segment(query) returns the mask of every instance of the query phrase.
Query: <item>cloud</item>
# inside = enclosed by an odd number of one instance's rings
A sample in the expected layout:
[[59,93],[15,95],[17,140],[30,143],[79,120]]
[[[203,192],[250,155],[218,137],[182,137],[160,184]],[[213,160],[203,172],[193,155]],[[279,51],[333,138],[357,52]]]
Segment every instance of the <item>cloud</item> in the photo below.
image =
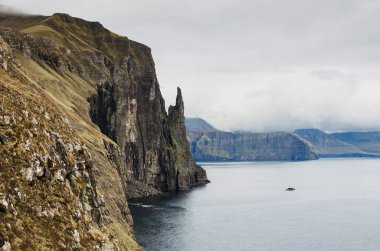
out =
[[20,15],[24,14],[23,12],[19,10],[12,7],[0,4],[0,14],[9,14]]
[[240,129],[257,131],[290,130],[302,127],[317,127],[328,131],[351,130],[380,130],[380,118],[377,114],[380,109],[379,89],[380,71],[380,26],[376,25],[380,20],[380,2],[373,0],[321,0],[317,1],[291,0],[241,0],[195,1],[185,0],[135,1],[115,0],[111,1],[69,0],[58,3],[48,0],[3,0],[4,4],[32,13],[45,14],[64,12],[90,20],[98,20],[111,30],[146,44],[152,48],[162,92],[168,105],[175,100],[176,86],[182,86],[185,101],[186,115],[202,117],[221,129],[230,130]]

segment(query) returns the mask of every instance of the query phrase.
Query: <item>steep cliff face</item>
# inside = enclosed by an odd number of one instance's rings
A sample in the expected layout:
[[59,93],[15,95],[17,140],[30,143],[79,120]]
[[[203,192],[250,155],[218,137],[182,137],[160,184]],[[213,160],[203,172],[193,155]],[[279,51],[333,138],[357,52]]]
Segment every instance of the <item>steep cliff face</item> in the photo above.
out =
[[186,133],[185,121],[184,112],[184,102],[183,102],[181,90],[178,87],[177,92],[176,106],[169,106],[168,126],[171,137],[171,144],[175,150],[172,157],[175,161],[175,166],[177,166],[176,175],[177,189],[184,190],[188,187],[192,186],[192,184],[203,184],[208,182],[205,170],[198,165],[194,163],[187,140]]
[[[237,161],[254,160],[265,161],[274,160],[293,161],[310,160],[317,159],[318,155],[314,151],[313,146],[305,140],[293,134],[285,132],[259,133],[237,132],[210,131],[190,131],[194,127],[189,124],[187,134],[192,154],[195,160],[204,161],[225,161],[230,160]],[[198,125],[194,128],[214,128],[204,126],[200,127]]]
[[[47,111],[54,125],[41,127],[36,138],[42,142],[36,143],[36,155],[32,153],[24,162],[37,161],[54,176],[60,169],[58,185],[62,188],[67,183],[66,188],[60,194],[48,189],[51,185],[55,186],[55,180],[46,180],[46,189],[41,186],[32,188],[38,190],[45,189],[43,195],[48,202],[51,197],[56,196],[64,201],[68,198],[72,198],[73,203],[62,218],[57,218],[58,222],[69,229],[65,235],[58,229],[62,243],[71,243],[64,238],[74,238],[75,243],[70,244],[67,248],[79,245],[89,250],[111,246],[129,250],[140,249],[133,239],[131,227],[133,223],[128,208],[127,198],[158,194],[168,191],[186,190],[195,185],[207,182],[205,171],[193,163],[187,144],[183,143],[185,131],[183,119],[183,102],[180,93],[176,104],[167,115],[155,73],[154,64],[149,48],[143,45],[112,33],[96,22],[90,22],[63,14],[55,14],[51,16],[0,16],[0,35],[5,41],[1,51],[13,55],[0,57],[0,65],[9,71],[7,75],[18,80],[20,89],[29,91],[18,91],[16,96],[23,100],[33,94],[35,98],[33,105],[20,108],[39,113],[34,114],[38,124],[45,120],[43,111]],[[13,114],[10,106],[0,115],[4,118],[0,129],[9,135],[13,147],[2,152],[1,161],[15,161],[1,166],[2,175],[12,169],[13,164],[17,165],[14,152],[23,145],[30,143],[29,133],[22,131],[35,121],[21,120],[12,133],[7,126],[23,114],[23,110]],[[20,242],[17,236],[10,235],[11,229],[1,220],[0,227],[1,237],[17,247],[27,236],[23,234]],[[17,167],[19,176],[14,179],[22,179],[22,173],[33,174],[33,184],[39,180],[40,167],[35,166],[31,169],[26,165]],[[82,210],[80,215],[89,215],[91,223],[73,223],[72,218],[67,216],[75,209]],[[8,186],[15,190],[13,181],[0,192],[9,200]],[[56,156],[63,162],[57,162],[51,167],[46,151],[50,153],[53,160]],[[100,232],[94,237],[84,232],[92,229],[88,226],[92,226]],[[48,246],[48,243],[31,243],[33,248],[39,249]],[[5,93],[10,93],[8,82],[1,81],[1,86]],[[37,106],[40,99],[45,109],[34,111],[34,102]],[[46,234],[41,232],[46,227],[46,223],[36,228],[36,234]],[[42,203],[42,210],[59,205]],[[0,176],[2,185],[11,175]],[[66,122],[70,125],[71,130],[62,128]],[[49,131],[55,132],[62,137],[58,139]],[[87,150],[76,150],[77,142],[82,148]],[[63,122],[58,119],[61,115],[66,118]],[[29,224],[40,224],[30,219]],[[0,144],[8,140],[2,138]]]
[[97,124],[103,132],[117,142],[121,149],[121,173],[126,185],[126,194],[131,198],[157,194],[164,192],[186,190],[195,185],[207,183],[207,178],[204,170],[193,162],[186,142],[184,120],[184,107],[180,90],[179,89],[176,106],[169,107],[169,114],[166,113],[164,101],[161,94],[149,48],[135,42],[130,41],[128,50],[130,54],[125,65],[114,65],[112,69],[112,78],[106,82],[99,85],[97,89],[97,93],[90,98],[91,119]]
[[380,152],[380,147],[379,134],[375,132],[371,133],[357,133],[353,132],[343,133],[337,133],[329,134],[317,129],[297,129],[294,133],[307,140],[313,144],[321,157],[369,157],[378,155]]

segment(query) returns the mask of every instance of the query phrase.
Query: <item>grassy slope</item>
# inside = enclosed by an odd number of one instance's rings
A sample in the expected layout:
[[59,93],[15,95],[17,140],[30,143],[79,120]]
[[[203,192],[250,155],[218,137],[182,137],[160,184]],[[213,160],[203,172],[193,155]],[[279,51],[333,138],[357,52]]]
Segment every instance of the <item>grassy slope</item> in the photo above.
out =
[[[78,229],[81,235],[81,243],[83,247],[93,247],[103,234],[98,230],[94,228],[86,231],[86,226],[90,224],[91,220],[85,217],[77,222],[72,219],[72,214],[78,207],[78,200],[72,193],[67,182],[62,184],[56,181],[48,183],[38,179],[28,183],[23,176],[23,170],[31,165],[32,152],[40,154],[49,154],[52,148],[52,140],[43,132],[48,131],[59,132],[65,143],[77,140],[75,134],[67,124],[63,123],[63,115],[55,111],[53,105],[31,87],[24,84],[4,71],[0,69],[0,96],[2,96],[0,129],[3,143],[0,147],[2,157],[0,161],[1,169],[0,173],[1,181],[0,189],[2,194],[14,195],[9,200],[15,209],[8,207],[9,213],[0,214],[1,221],[0,230],[6,239],[10,241],[13,248],[26,250],[31,247],[38,247],[48,249],[56,248],[57,246],[72,245],[74,239],[65,233],[70,229]],[[42,209],[51,209],[55,214],[54,218],[38,216],[38,206]],[[32,150],[27,150],[23,144],[27,140],[31,141]],[[59,164],[48,169],[53,173],[59,168]],[[37,125],[31,123],[33,117],[38,121]],[[5,115],[11,118],[9,123],[4,119]],[[49,119],[44,118],[45,111],[49,114]],[[69,158],[77,159],[82,157],[73,155]],[[79,187],[84,181],[78,180]],[[28,111],[28,115],[24,115],[23,111]],[[39,111],[42,106],[44,112]],[[80,212],[85,215],[84,211]]]
[[[94,92],[98,80],[90,77],[84,78],[67,70],[59,73],[54,69],[41,60],[37,60],[27,57],[20,52],[13,53],[21,64],[30,83],[40,90],[41,95],[53,103],[55,108],[67,116],[76,132],[92,153],[98,183],[97,188],[104,197],[109,215],[105,221],[118,239],[124,249],[140,249],[132,237],[132,231],[121,214],[118,204],[123,196],[122,186],[115,167],[109,162],[104,148],[103,141],[110,141],[107,137],[100,133],[99,129],[92,123],[89,117],[87,97]],[[112,46],[106,41],[98,42],[110,37],[126,42],[126,37],[118,37],[114,34],[104,29],[97,23],[88,23],[79,19],[65,21],[66,15],[57,15],[50,17],[33,17],[27,18],[0,20],[0,26],[6,26],[21,32],[49,38],[78,54],[102,50],[104,54],[117,60],[126,44]],[[107,69],[99,68],[99,72],[107,72]]]

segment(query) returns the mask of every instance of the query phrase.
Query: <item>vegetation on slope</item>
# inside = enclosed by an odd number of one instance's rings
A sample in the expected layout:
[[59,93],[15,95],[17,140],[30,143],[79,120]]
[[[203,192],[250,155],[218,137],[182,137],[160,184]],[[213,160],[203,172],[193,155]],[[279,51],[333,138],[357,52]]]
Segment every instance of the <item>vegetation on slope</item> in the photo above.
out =
[[[56,43],[53,38],[32,34],[41,32],[40,26],[23,31],[29,25],[45,19],[33,17],[26,21],[24,16],[21,21],[11,20],[0,22],[1,26],[14,26],[13,29],[1,28],[1,33],[11,45],[1,39],[0,50],[0,62],[3,68],[0,73],[0,132],[0,169],[0,236],[4,248],[8,245],[13,249],[65,249],[82,248],[91,250],[112,248],[126,250],[136,250],[140,248],[134,240],[131,227],[132,221],[119,175],[117,165],[111,159],[119,155],[119,148],[92,124],[89,117],[87,97],[95,90],[95,81],[98,71],[92,75],[85,71],[83,64],[90,63],[84,55],[84,63],[73,60],[71,66],[64,59],[68,53],[68,48]],[[96,68],[93,63],[88,68]],[[77,51],[73,58],[82,52]]]

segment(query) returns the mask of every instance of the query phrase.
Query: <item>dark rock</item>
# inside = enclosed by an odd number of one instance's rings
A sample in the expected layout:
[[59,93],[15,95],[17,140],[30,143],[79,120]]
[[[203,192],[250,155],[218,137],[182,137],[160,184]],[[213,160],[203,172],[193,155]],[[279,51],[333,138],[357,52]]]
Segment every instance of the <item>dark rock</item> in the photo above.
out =
[[[90,98],[90,111],[92,120],[98,125],[102,132],[110,137],[117,143],[121,150],[119,163],[120,167],[119,172],[125,184],[126,195],[130,198],[158,194],[162,192],[170,192],[188,189],[192,186],[205,183],[207,179],[205,171],[193,161],[187,144],[184,115],[184,106],[181,92],[179,88],[175,107],[171,106],[166,114],[164,101],[160,92],[159,85],[155,73],[154,64],[149,48],[133,41],[125,41],[127,46],[126,51],[129,56],[125,69],[115,61],[110,69],[113,77],[98,86],[97,93]],[[113,160],[116,156],[109,155]]]
[[176,190],[186,190],[190,187],[195,184],[203,184],[208,182],[205,170],[198,165],[195,164],[192,158],[188,142],[187,141],[185,122],[184,111],[184,103],[182,97],[181,89],[177,87],[177,94],[176,105],[169,107],[168,125],[172,140],[172,144],[175,149],[175,155],[177,171],[176,180]]
[[287,191],[295,191],[297,189],[290,187],[285,190]]
[[1,232],[0,235],[0,247],[3,247],[5,243],[4,237],[3,236]]
[[4,194],[0,194],[0,214],[2,213],[6,213],[8,210],[8,204],[9,206],[8,200],[7,200],[5,195]]
[[7,209],[4,205],[0,204],[0,214],[8,212],[7,211]]

